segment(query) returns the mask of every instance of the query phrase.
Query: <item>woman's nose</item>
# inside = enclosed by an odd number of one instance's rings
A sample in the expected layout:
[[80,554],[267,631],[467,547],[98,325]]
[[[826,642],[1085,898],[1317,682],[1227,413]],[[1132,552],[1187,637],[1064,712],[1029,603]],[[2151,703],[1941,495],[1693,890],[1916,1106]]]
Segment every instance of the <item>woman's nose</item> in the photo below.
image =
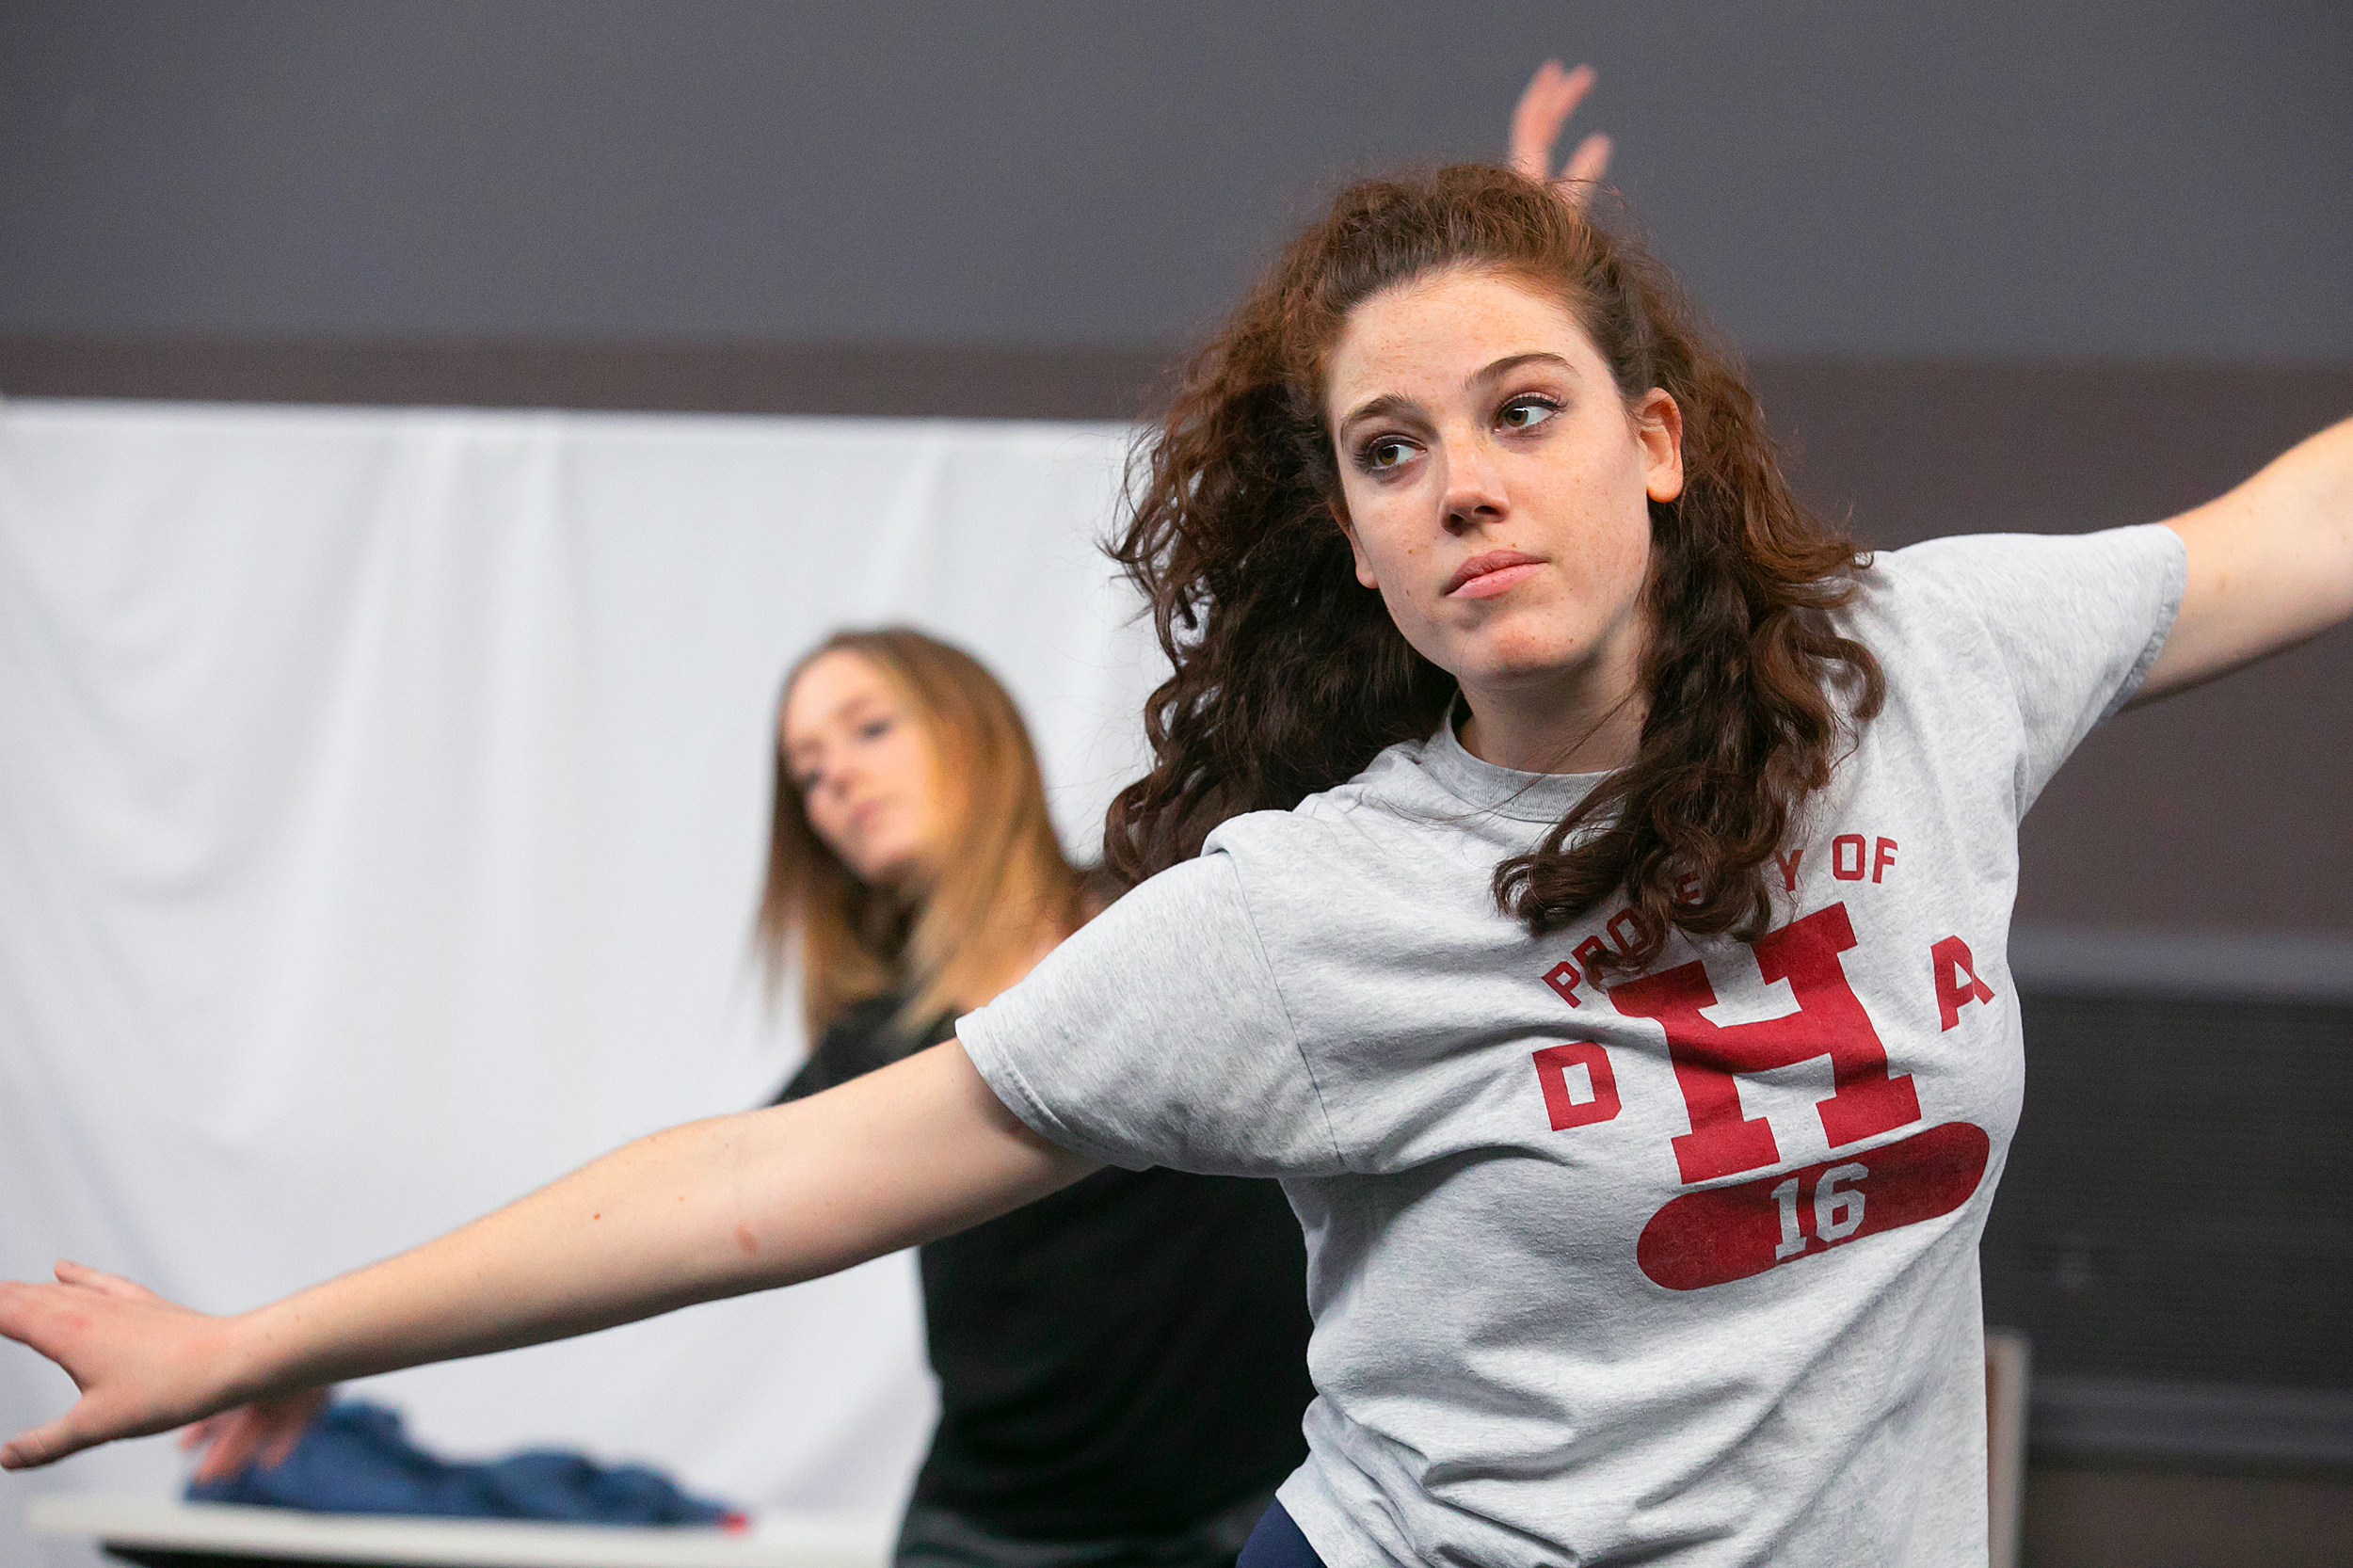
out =
[[1502,516],[1507,505],[1500,473],[1482,442],[1450,443],[1446,455],[1446,485],[1441,501],[1443,522],[1450,532],[1461,533],[1482,522],[1495,520]]

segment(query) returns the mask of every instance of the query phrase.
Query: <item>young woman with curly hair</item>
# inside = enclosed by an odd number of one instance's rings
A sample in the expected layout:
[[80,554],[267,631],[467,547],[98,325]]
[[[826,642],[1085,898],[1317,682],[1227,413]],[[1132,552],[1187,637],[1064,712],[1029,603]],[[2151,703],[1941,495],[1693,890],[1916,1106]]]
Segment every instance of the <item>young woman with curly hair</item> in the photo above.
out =
[[2072,746],[2117,707],[2211,679],[2353,614],[2353,423],[2311,439],[2220,500],[2167,522],[2074,538],[1947,538],[1867,561],[1792,503],[1749,393],[1646,253],[1521,175],[1467,167],[1353,185],[1296,241],[1193,368],[1144,455],[1120,556],[1147,592],[1175,671],[1147,712],[1156,765],[1112,809],[1110,857],[1137,886],[936,1048],[800,1103],[648,1138],[438,1242],[246,1315],[212,1320],[83,1269],[0,1294],[0,1329],[61,1362],[84,1389],[76,1407],[0,1451],[15,1466],[184,1421],[264,1389],[533,1341],[815,1274],[973,1224],[1115,1163],[1279,1178],[1306,1234],[1313,1331],[1307,1460],[1285,1483],[1243,1561],[1969,1564],[1986,1554],[1977,1243],[2015,1119],[2023,1074],[2016,998],[2004,961],[2020,817]]

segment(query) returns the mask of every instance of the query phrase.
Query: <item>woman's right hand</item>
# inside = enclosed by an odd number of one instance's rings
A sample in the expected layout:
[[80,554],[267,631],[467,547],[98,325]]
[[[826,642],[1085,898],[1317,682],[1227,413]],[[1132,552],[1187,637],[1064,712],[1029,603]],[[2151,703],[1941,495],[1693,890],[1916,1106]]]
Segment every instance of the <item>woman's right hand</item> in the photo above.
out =
[[273,1468],[287,1459],[312,1422],[328,1403],[332,1389],[319,1387],[257,1400],[198,1421],[184,1432],[179,1444],[182,1450],[204,1449],[192,1477],[197,1482],[206,1482],[233,1477],[258,1457],[264,1468]]
[[0,1470],[44,1464],[105,1441],[168,1431],[234,1402],[240,1356],[232,1320],[216,1318],[172,1303],[127,1279],[68,1261],[58,1262],[54,1284],[0,1283],[0,1336],[23,1342],[56,1363],[80,1389],[81,1399],[63,1416],[0,1445]]
[[1592,185],[1605,175],[1614,146],[1609,136],[1597,133],[1583,137],[1558,177],[1552,173],[1554,152],[1565,122],[1597,78],[1593,67],[1581,64],[1573,70],[1564,69],[1558,59],[1548,59],[1539,68],[1514,107],[1510,129],[1510,160],[1513,168],[1527,177],[1550,184],[1572,205],[1581,205]]

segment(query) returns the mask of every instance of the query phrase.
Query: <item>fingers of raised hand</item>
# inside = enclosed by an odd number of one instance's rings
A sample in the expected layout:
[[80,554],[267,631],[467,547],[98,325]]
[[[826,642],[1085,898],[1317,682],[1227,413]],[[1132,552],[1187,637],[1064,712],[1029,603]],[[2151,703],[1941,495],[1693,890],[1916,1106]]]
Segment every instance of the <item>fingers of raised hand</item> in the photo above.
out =
[[1606,173],[1614,147],[1612,138],[1595,132],[1580,141],[1557,184],[1562,195],[1575,203],[1581,204],[1592,185],[1599,182]]
[[1562,69],[1558,59],[1547,59],[1541,64],[1515,104],[1510,123],[1509,151],[1512,167],[1526,177],[1542,180],[1548,176],[1551,147],[1559,126],[1549,123],[1548,107]]
[[1557,59],[1548,59],[1540,67],[1516,104],[1511,123],[1510,152],[1512,167],[1530,179],[1550,179],[1553,152],[1563,124],[1595,82],[1595,73],[1590,66],[1580,65],[1573,70],[1564,70]]

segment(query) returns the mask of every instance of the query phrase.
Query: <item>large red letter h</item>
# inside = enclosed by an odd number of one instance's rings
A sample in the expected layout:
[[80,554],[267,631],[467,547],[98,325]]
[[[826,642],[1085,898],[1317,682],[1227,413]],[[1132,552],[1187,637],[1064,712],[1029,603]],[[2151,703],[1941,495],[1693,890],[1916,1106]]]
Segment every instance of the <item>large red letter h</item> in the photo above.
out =
[[1919,1103],[1909,1076],[1889,1077],[1884,1048],[1845,976],[1837,954],[1857,945],[1843,904],[1832,905],[1759,938],[1751,949],[1767,984],[1787,979],[1800,1006],[1794,1015],[1759,1022],[1720,1027],[1701,1015],[1718,1000],[1699,961],[1610,988],[1610,1000],[1622,1015],[1657,1019],[1664,1028],[1692,1130],[1673,1140],[1683,1181],[1693,1183],[1772,1166],[1781,1159],[1769,1122],[1742,1114],[1735,1074],[1758,1072],[1826,1055],[1832,1059],[1835,1093],[1818,1103],[1817,1113],[1833,1148],[1896,1128],[1920,1118]]

